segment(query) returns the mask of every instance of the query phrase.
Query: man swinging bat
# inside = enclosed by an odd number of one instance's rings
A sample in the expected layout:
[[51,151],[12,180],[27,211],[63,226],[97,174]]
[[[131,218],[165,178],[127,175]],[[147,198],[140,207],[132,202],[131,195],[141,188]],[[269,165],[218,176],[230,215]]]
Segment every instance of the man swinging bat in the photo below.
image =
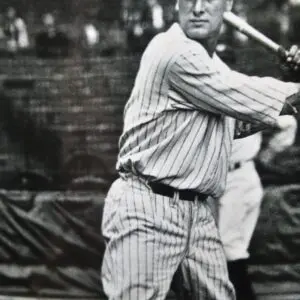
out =
[[[120,176],[112,185],[105,200],[101,231],[107,242],[101,273],[104,291],[110,300],[136,300],[165,299],[175,272],[179,267],[183,269],[190,287],[193,299],[210,300],[235,300],[234,289],[229,279],[224,251],[213,216],[207,201],[208,197],[219,198],[224,191],[233,139],[246,136],[263,128],[275,126],[279,115],[293,113],[292,107],[299,105],[299,87],[293,83],[287,83],[271,78],[262,78],[246,75],[233,71],[216,55],[215,50],[223,21],[224,13],[232,8],[232,0],[178,0],[178,10],[179,22],[172,25],[166,32],[156,35],[147,47],[143,55],[132,92],[124,110],[124,127],[119,143],[120,148],[116,167]],[[300,54],[298,50],[288,53],[295,65],[300,65]]]

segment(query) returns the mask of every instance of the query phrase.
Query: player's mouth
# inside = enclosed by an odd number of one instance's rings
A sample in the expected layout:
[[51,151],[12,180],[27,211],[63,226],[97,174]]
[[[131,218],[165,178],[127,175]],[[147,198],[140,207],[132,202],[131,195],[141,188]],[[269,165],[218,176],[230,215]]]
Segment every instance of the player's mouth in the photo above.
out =
[[203,25],[208,23],[208,20],[202,19],[191,19],[190,22],[193,26],[203,26]]

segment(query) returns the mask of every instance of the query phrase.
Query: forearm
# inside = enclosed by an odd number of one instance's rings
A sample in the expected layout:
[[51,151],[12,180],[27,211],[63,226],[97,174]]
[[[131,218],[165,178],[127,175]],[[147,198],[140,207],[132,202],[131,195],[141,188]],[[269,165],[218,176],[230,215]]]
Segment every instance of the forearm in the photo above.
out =
[[208,111],[216,114],[229,116],[242,121],[252,123],[260,123],[271,126],[276,122],[276,119],[279,115],[287,98],[296,93],[297,89],[295,85],[291,83],[285,83],[272,78],[266,78],[250,77],[246,75],[238,73],[229,69],[222,70],[222,66],[215,66],[211,63],[211,59],[203,57],[182,55],[170,69],[171,87],[184,99],[183,104],[185,100],[188,106],[192,105],[200,110]]

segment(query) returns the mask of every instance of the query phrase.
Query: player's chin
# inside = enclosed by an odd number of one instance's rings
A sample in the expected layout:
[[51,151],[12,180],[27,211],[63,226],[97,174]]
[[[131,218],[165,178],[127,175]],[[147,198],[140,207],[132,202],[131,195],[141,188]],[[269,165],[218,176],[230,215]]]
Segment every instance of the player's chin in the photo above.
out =
[[187,34],[189,38],[198,41],[205,40],[208,36],[208,31],[203,28],[192,28],[188,30]]

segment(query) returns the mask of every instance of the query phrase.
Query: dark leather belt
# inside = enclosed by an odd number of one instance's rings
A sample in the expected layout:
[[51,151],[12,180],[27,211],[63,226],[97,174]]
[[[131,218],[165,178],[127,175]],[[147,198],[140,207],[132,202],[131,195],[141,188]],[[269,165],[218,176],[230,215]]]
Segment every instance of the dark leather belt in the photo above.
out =
[[148,184],[154,193],[172,198],[176,192],[178,192],[180,200],[193,201],[198,197],[198,200],[202,201],[206,200],[208,196],[205,194],[199,193],[192,190],[180,190],[164,184],[152,182],[149,182]]

